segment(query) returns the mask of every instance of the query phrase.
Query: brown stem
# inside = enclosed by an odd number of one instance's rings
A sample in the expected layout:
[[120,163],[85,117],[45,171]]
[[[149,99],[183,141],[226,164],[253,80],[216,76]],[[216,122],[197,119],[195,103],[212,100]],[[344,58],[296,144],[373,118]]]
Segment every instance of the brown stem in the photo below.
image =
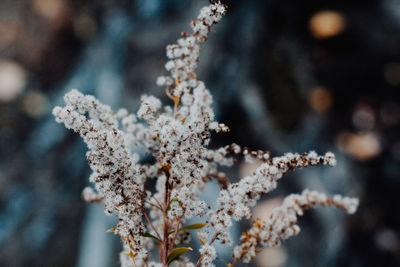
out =
[[156,202],[159,206],[159,207],[164,208],[162,204],[160,202],[155,196],[154,198],[154,194],[152,197]]
[[181,220],[183,216],[180,216],[177,221],[176,227],[175,230],[174,236],[170,244],[169,249],[170,250],[172,250],[173,246],[174,245],[178,234],[180,223]]
[[[130,242],[130,235],[126,236],[128,237],[122,237],[127,243],[128,244],[130,253],[133,253],[132,250],[133,252],[133,248],[131,243]],[[132,258],[133,264],[135,267],[136,265],[134,258]]]
[[166,267],[167,265],[168,247],[168,223],[165,218],[164,221],[164,227],[163,244],[163,253],[162,258],[163,266]]
[[237,258],[236,257],[232,263],[227,266],[232,267],[238,262],[236,261],[240,260]]
[[210,240],[209,245],[211,245],[216,239],[219,233],[220,232],[216,232],[213,237],[211,241]]
[[143,213],[150,226],[154,232],[155,232],[157,236],[160,240],[160,241],[162,240],[161,237],[154,226],[152,222],[145,211]]
[[[174,101],[174,111],[173,115],[174,119],[177,119],[178,115],[177,112],[180,99],[180,97],[179,96],[175,96],[171,95],[171,93],[169,91],[169,85],[166,90],[166,93],[168,97]],[[176,86],[177,85],[179,84],[179,79],[175,79]]]
[[[220,232],[216,232],[213,237],[209,243],[210,246],[216,239],[219,233]],[[205,254],[203,253],[198,260],[195,266],[196,267],[198,267],[201,262],[201,261]]]
[[169,265],[167,263],[168,251],[169,253],[168,244],[169,228],[168,215],[167,213],[170,199],[169,182],[170,175],[169,170],[169,169],[166,165],[163,169],[166,176],[165,189],[164,206],[164,217],[163,234],[162,255],[161,255],[163,267],[165,267]]

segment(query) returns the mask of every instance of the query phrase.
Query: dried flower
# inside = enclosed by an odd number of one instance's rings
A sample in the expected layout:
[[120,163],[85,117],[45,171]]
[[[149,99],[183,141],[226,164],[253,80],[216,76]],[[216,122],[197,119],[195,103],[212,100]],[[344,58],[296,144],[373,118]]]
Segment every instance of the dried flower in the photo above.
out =
[[[253,151],[235,144],[213,150],[208,148],[210,132],[223,133],[229,131],[228,125],[215,121],[212,106],[212,96],[194,72],[199,58],[199,43],[204,42],[213,25],[219,22],[227,8],[219,2],[213,1],[212,5],[202,8],[197,19],[191,22],[192,33],[182,33],[176,44],[167,46],[167,56],[170,60],[164,65],[170,75],[157,78],[157,84],[166,87],[166,93],[174,102],[173,108],[162,108],[161,101],[153,96],[142,95],[140,108],[136,114],[130,114],[124,109],[115,112],[92,96],[81,94],[77,89],[65,94],[65,107],[55,107],[53,111],[56,121],[80,134],[89,149],[87,156],[92,173],[89,179],[95,188],[85,188],[81,196],[88,202],[103,201],[106,214],[116,214],[120,220],[112,232],[121,236],[124,249],[120,255],[121,266],[168,266],[173,262],[180,266],[214,266],[213,261],[217,256],[217,251],[212,245],[215,240],[228,245],[232,243],[228,230],[233,220],[250,219],[253,208],[261,196],[276,188],[278,182],[289,170],[322,164],[332,166],[337,163],[331,151],[320,157],[313,151],[301,154],[287,153],[280,157],[271,157],[268,151]],[[298,234],[297,216],[303,215],[303,210],[315,205],[333,205],[352,213],[357,209],[357,200],[339,196],[328,197],[321,193],[306,190],[301,195],[288,195],[282,206],[273,210],[266,221],[256,220],[248,231],[242,234],[240,244],[234,248],[232,267],[239,259],[248,262],[253,259],[258,248],[278,245],[280,240]],[[240,154],[249,162],[255,159],[261,163],[254,173],[241,179],[236,183],[229,184],[229,180],[224,173],[218,170],[219,166],[232,166]],[[222,188],[217,199],[217,210],[212,210],[198,195],[210,179],[216,179]],[[186,245],[190,243],[189,230],[197,230],[198,238],[202,244],[200,251],[201,255],[196,264],[191,263],[182,255],[192,249]],[[138,144],[143,145],[154,158],[154,164],[140,164],[139,156],[128,148]],[[154,246],[158,246],[160,262],[149,262],[149,253]],[[145,189],[148,179],[156,179],[155,193]],[[205,223],[186,225],[186,219],[199,216]]]

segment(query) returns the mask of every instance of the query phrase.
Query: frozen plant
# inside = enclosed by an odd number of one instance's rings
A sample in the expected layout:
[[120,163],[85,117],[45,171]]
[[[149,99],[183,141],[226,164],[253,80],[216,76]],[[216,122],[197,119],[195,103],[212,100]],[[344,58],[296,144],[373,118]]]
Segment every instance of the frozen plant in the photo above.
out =
[[[119,219],[118,224],[110,230],[121,237],[124,249],[120,256],[121,266],[169,266],[172,262],[178,266],[213,266],[218,253],[212,243],[217,241],[228,246],[232,245],[229,229],[233,220],[251,219],[253,208],[261,196],[276,188],[278,180],[291,170],[323,164],[333,166],[337,163],[331,151],[321,156],[313,152],[300,154],[288,153],[272,159],[267,151],[251,151],[234,143],[215,150],[208,148],[211,132],[222,133],[230,130],[226,125],[215,121],[211,107],[212,97],[202,81],[198,80],[194,71],[199,60],[200,44],[206,40],[212,26],[220,21],[226,10],[225,5],[215,1],[210,5],[202,8],[196,20],[191,21],[192,33],[183,32],[177,43],[167,46],[168,61],[165,66],[170,75],[157,78],[157,84],[166,87],[166,93],[173,102],[173,107],[161,105],[161,101],[153,96],[144,95],[141,99],[141,105],[136,114],[130,114],[125,108],[115,112],[92,96],[73,90],[65,95],[65,107],[54,107],[53,114],[58,122],[80,134],[88,147],[87,159],[93,172],[89,178],[95,187],[83,189],[83,198],[89,202],[103,202],[106,214],[116,214]],[[322,193],[306,190],[299,194],[292,194],[285,198],[282,205],[271,211],[266,221],[256,219],[250,228],[241,235],[240,242],[233,249],[231,267],[240,260],[247,263],[253,259],[260,248],[278,246],[281,239],[286,239],[299,233],[300,229],[297,223],[297,217],[303,215],[303,211],[315,205],[335,206],[354,214],[359,200],[338,195],[329,197]],[[224,173],[218,170],[219,166],[232,166],[240,155],[249,161],[256,159],[262,162],[253,174],[242,178],[236,183],[231,183]],[[198,197],[206,183],[214,178],[221,186],[216,209],[212,209]],[[200,256],[193,264],[184,254],[193,249],[189,246],[191,229],[197,231],[197,238],[201,241]],[[136,153],[129,148],[144,146],[154,160],[154,164],[144,164]],[[145,187],[149,179],[156,179],[156,187],[153,193]],[[186,220],[198,216],[199,224],[186,225]],[[154,262],[156,255],[149,255],[158,249],[159,262]]]

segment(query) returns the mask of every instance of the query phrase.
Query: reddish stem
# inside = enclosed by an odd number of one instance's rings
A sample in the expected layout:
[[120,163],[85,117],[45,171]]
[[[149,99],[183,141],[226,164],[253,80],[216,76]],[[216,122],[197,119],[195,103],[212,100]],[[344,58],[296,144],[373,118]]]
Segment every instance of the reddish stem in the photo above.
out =
[[167,262],[168,252],[169,254],[168,243],[169,230],[168,213],[167,215],[170,199],[169,180],[170,174],[168,168],[164,168],[164,172],[166,175],[165,189],[164,206],[164,221],[163,232],[164,232],[163,236],[162,253],[161,257],[163,266],[164,267],[168,266]]
[[176,227],[175,230],[174,236],[170,244],[169,249],[170,250],[172,250],[173,246],[174,245],[178,234],[180,223],[181,220],[183,216],[180,216],[177,221]]
[[157,236],[160,240],[160,241],[162,240],[161,237],[152,223],[146,212],[144,211],[143,213],[150,226],[154,232],[155,232]]
[[[220,232],[216,232],[213,237],[209,243],[210,246],[216,239],[219,233]],[[200,257],[195,266],[196,267],[198,267],[201,262],[201,261],[205,254],[203,253]]]

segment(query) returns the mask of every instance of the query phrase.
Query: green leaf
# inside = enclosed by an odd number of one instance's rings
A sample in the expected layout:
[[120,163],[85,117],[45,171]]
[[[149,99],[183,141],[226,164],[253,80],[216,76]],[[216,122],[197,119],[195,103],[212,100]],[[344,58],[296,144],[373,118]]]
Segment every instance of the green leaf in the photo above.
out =
[[144,233],[143,235],[144,237],[148,237],[156,240],[159,242],[160,242],[160,239],[153,235],[149,233]]
[[162,211],[162,208],[155,204],[147,201],[145,201],[145,202],[154,207]]
[[169,264],[185,253],[190,250],[190,251],[194,250],[190,247],[182,247],[180,248],[176,248],[171,251],[167,257],[167,264]]
[[180,227],[178,231],[183,231],[190,230],[201,229],[207,225],[208,224],[193,224],[185,226],[181,228]]
[[[190,225],[189,225],[179,228],[178,231],[183,231],[192,230],[201,229],[207,225],[208,224],[192,224]],[[173,230],[168,234],[171,234],[175,232],[175,230]]]
[[114,227],[112,228],[111,228],[105,231],[108,232],[113,232],[117,229]]

